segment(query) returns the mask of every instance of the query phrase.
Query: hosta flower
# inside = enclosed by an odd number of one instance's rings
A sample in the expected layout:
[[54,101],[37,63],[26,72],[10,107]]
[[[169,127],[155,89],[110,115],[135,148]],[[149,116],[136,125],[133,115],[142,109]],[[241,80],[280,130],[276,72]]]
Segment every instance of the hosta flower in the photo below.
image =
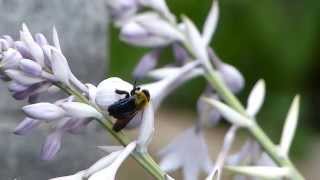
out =
[[120,37],[123,41],[137,46],[150,47],[155,47],[164,46],[176,41],[184,41],[185,38],[181,32],[173,27],[173,26],[166,21],[161,18],[158,14],[151,12],[147,12],[138,15],[132,19],[122,26],[121,31]]
[[162,49],[155,49],[150,52],[146,53],[140,60],[138,64],[136,66],[133,73],[133,77],[137,78],[138,79],[142,79],[147,73],[155,68],[158,62],[161,52]]
[[[140,133],[137,142],[141,151],[145,151],[150,141],[153,134],[154,128],[154,113],[152,103],[152,92],[150,92],[146,89],[142,87],[135,87],[129,83],[121,79],[116,77],[112,77],[102,81],[97,87],[95,103],[108,115],[116,119],[113,129],[116,131],[118,131],[125,127],[126,127],[128,123],[130,128],[130,122],[136,123],[137,122],[142,123],[140,129]],[[147,101],[144,103],[139,103],[143,101]],[[145,95],[150,96],[145,98]]]
[[197,132],[195,128],[190,128],[185,131],[180,135],[174,139],[170,144],[160,151],[161,160],[160,162],[160,166],[164,171],[169,172],[176,170],[180,168],[182,169],[184,180],[197,180],[198,176],[201,171],[208,173],[212,170],[213,164],[209,156],[208,152],[208,148],[202,133],[201,131]]
[[180,68],[175,68],[169,67],[155,70],[151,72],[149,72],[149,76],[152,76],[159,80],[155,82],[142,85],[141,87],[149,90],[150,91],[152,103],[155,109],[157,109],[163,100],[173,91],[182,84],[187,81],[197,76],[203,74],[201,73],[203,72],[196,67],[200,64],[196,60],[195,62],[187,63],[187,64]]
[[220,99],[218,95],[211,92],[211,87],[209,91],[208,88],[200,97],[197,102],[197,109],[199,120],[199,124],[200,122],[201,126],[214,126],[220,121],[221,117],[221,115],[219,111],[215,108],[210,105],[201,98],[202,97],[206,97],[218,100]]
[[212,49],[209,49],[208,52],[210,58],[218,73],[226,85],[233,93],[237,93],[241,91],[244,88],[245,82],[244,78],[240,71],[238,69],[231,65],[223,62],[215,53]]
[[50,179],[51,180],[81,180],[85,179],[92,180],[115,180],[115,177],[118,170],[121,165],[128,156],[135,150],[136,146],[136,142],[131,142],[131,143],[127,145],[124,149],[113,152],[107,156],[106,156],[99,160],[97,162],[87,169],[79,172],[73,175],[72,175]]
[[61,146],[62,136],[66,133],[77,133],[87,125],[90,123],[93,118],[100,119],[102,118],[102,114],[101,114],[93,107],[83,103],[76,102],[72,102],[73,98],[69,96],[69,98],[62,100],[57,101],[55,104],[47,103],[39,103],[28,105],[23,107],[23,111],[27,116],[16,128],[14,132],[15,134],[22,135],[26,134],[36,127],[42,123],[50,123],[53,129],[53,132],[49,134],[42,148],[41,156],[43,160],[48,160],[53,159],[56,154],[59,150]]
[[0,55],[0,70],[4,77],[1,77],[6,80],[10,80],[9,89],[15,99],[20,100],[28,98],[32,103],[40,93],[45,92],[51,87],[53,82],[61,82],[69,86],[70,81],[75,84],[75,87],[81,87],[81,90],[86,89],[76,80],[71,72],[67,61],[61,51],[58,35],[55,29],[53,31],[53,45],[50,45],[43,34],[36,34],[34,37],[24,23],[20,32],[20,40],[15,41],[9,36],[5,36],[0,39],[1,48]]

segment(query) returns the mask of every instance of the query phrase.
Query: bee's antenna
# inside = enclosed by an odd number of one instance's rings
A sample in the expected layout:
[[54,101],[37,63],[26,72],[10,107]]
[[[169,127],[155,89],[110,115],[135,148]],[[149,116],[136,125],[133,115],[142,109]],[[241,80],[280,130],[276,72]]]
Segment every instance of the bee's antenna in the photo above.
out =
[[135,90],[136,88],[137,80],[134,80],[134,86],[133,86]]
[[137,89],[136,85],[137,83],[136,79],[134,82],[133,88],[130,93],[132,96],[134,94]]

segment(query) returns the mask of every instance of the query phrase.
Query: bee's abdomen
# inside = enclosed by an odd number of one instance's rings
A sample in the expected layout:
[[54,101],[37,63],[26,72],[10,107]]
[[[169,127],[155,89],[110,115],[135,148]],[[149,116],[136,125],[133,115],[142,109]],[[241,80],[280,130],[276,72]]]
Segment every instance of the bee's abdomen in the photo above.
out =
[[136,111],[136,106],[134,98],[126,98],[121,100],[120,100],[117,102],[116,102],[109,106],[108,110],[109,114],[117,119],[122,119],[129,115],[131,113],[129,112]]

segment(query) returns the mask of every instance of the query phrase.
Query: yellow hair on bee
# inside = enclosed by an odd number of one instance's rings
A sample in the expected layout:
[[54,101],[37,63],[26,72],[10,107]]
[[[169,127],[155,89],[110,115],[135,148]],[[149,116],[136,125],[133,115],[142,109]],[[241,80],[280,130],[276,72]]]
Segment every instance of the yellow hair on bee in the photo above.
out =
[[142,108],[141,109],[145,106],[146,106],[149,101],[149,98],[145,92],[141,91],[136,91],[134,95],[135,97],[135,104],[140,108],[138,109]]

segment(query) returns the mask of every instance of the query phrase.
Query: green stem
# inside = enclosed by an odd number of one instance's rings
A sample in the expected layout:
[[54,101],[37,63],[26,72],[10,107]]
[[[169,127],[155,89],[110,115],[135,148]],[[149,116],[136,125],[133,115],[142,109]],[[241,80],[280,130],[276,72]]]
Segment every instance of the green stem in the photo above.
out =
[[[159,166],[148,153],[141,153],[136,151],[131,154],[131,155],[146,171],[156,179],[159,180],[164,180],[165,178],[165,173],[161,170]],[[131,142],[131,141],[121,130],[120,132],[116,132],[112,130],[113,125],[111,121],[105,118],[105,119],[101,120],[97,119],[97,122],[113,136],[121,145],[125,146]],[[88,104],[93,106],[86,97],[84,96],[79,92],[73,88],[65,85],[61,83],[55,83],[55,85],[67,93],[67,94],[74,95],[80,102]],[[102,110],[98,109],[97,110],[101,112],[101,111]],[[97,107],[94,106],[96,109]]]

